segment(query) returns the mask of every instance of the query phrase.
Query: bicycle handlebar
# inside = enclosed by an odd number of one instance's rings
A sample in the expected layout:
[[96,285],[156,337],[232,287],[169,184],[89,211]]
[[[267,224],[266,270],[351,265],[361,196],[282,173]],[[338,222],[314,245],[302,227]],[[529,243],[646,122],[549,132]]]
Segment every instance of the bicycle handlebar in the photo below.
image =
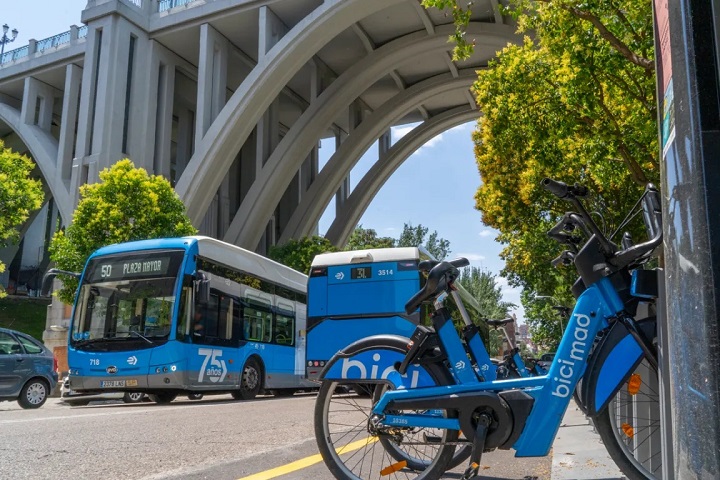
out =
[[[646,227],[651,238],[647,241],[619,251],[615,244],[606,238],[577,197],[587,196],[588,188],[577,184],[573,186],[548,178],[541,180],[541,186],[558,197],[572,203],[579,213],[567,212],[563,217],[548,233],[553,238],[563,243],[570,244],[567,240],[572,237],[561,232],[569,224],[579,226],[589,238],[593,235],[597,238],[603,251],[611,264],[618,268],[627,267],[635,261],[653,250],[662,243],[662,222],[660,206],[659,193],[653,184],[648,184],[643,199],[643,208]],[[568,260],[566,251],[561,256],[553,260],[553,265]]]
[[430,271],[426,282],[422,289],[406,302],[405,309],[408,315],[412,314],[425,301],[434,298],[443,292],[448,291],[459,274],[459,268],[464,267],[469,265],[469,261],[465,258],[460,257],[454,260],[437,262]]
[[580,185],[576,183],[574,186],[569,186],[563,182],[554,180],[549,178],[545,178],[540,182],[544,188],[558,197],[563,199],[571,197],[585,197],[588,193],[588,188]]
[[631,264],[636,260],[645,255],[651,252],[661,244],[663,239],[662,224],[662,214],[660,205],[659,192],[652,183],[647,185],[643,200],[643,208],[646,226],[648,232],[652,237],[648,241],[634,245],[624,250],[617,252],[609,261],[618,268],[622,268]]

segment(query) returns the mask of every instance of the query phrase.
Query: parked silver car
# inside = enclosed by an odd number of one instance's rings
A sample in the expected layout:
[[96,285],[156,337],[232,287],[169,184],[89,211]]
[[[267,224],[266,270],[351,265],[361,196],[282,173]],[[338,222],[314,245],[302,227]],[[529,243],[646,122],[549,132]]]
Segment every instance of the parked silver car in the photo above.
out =
[[27,409],[38,408],[42,406],[57,383],[58,378],[54,356],[50,350],[37,340],[26,334],[5,328],[0,328],[0,401],[17,401],[21,407]]

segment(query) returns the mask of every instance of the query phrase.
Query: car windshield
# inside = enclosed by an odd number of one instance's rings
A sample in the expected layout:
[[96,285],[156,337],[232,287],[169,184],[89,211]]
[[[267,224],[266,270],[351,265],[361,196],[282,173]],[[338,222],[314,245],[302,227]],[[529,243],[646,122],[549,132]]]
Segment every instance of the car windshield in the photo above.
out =
[[184,253],[176,251],[155,251],[138,254],[96,258],[89,263],[79,292],[70,341],[75,348],[89,350],[120,350],[151,347],[167,341],[172,326],[178,270]]

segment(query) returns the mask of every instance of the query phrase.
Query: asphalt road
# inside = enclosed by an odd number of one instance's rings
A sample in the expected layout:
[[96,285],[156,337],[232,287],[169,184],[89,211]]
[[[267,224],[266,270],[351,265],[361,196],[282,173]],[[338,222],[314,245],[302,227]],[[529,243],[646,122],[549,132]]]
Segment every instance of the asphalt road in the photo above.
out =
[[[235,401],[229,395],[207,397],[199,401],[179,399],[166,406],[149,403],[127,405],[117,402],[94,403],[86,407],[69,407],[52,398],[39,410],[23,410],[14,402],[0,402],[0,478],[5,479],[153,479],[200,479],[237,480],[252,476],[252,480],[265,480],[270,478],[323,480],[332,478],[322,462],[317,462],[317,448],[313,434],[312,417],[315,395],[299,394],[290,398],[259,397],[252,401]],[[515,459],[510,452],[498,451],[483,455],[482,474],[484,479],[550,479],[551,459]],[[299,461],[301,468],[279,476],[258,474]],[[461,467],[450,473],[443,478],[460,478]]]

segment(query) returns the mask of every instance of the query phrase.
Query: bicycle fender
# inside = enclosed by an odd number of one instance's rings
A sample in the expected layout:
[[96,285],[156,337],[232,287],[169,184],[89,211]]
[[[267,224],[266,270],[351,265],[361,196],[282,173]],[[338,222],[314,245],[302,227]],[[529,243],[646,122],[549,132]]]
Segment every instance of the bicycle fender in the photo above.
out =
[[[588,361],[588,365],[581,382],[578,386],[579,399],[582,404],[581,408],[588,416],[595,417],[604,411],[610,401],[623,386],[643,359],[643,351],[635,339],[621,323],[615,322],[603,337],[595,348]],[[653,316],[638,322],[639,329],[650,339],[654,338],[656,334],[656,320]]]
[[426,369],[418,365],[410,365],[405,375],[401,375],[397,370],[396,366],[400,364],[408,351],[409,338],[395,335],[376,335],[356,341],[335,354],[326,365],[320,375],[319,380],[349,380],[355,383],[388,383],[395,389],[400,389],[435,386],[435,382]]

